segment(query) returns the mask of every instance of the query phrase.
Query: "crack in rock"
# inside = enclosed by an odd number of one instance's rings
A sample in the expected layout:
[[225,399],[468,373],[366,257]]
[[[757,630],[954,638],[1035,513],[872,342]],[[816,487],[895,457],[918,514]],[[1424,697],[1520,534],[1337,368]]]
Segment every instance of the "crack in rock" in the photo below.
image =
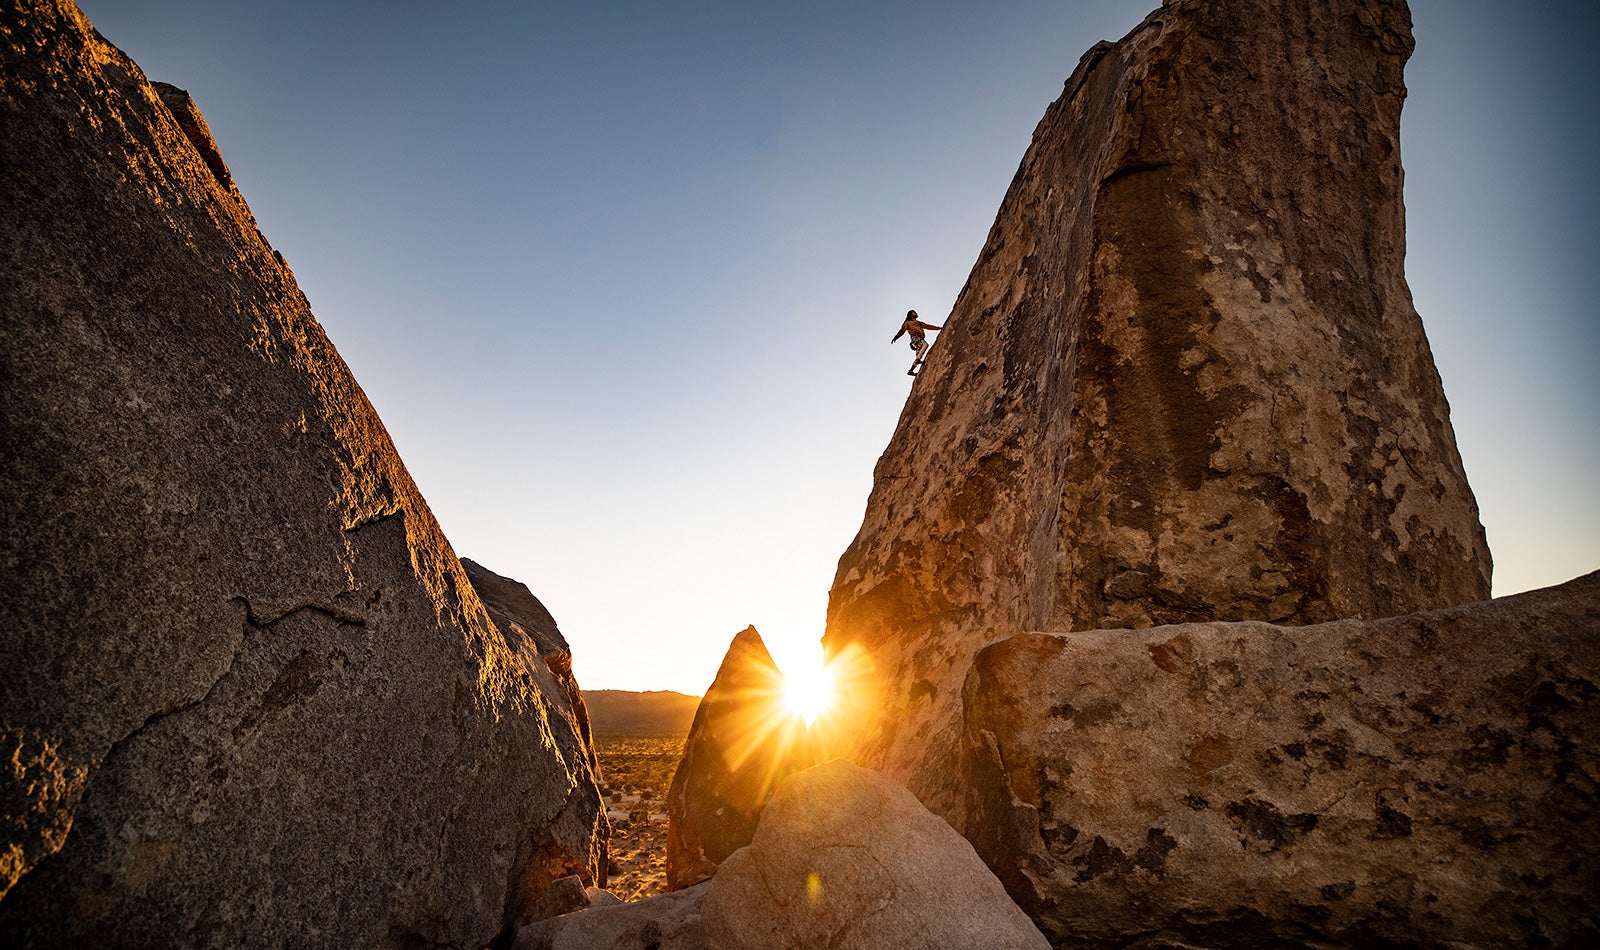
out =
[[324,615],[340,623],[366,628],[367,622],[365,616],[341,608],[335,604],[322,601],[304,601],[266,616],[258,615],[251,601],[242,595],[232,598],[243,605],[246,611],[246,620],[249,625],[258,629],[266,629],[301,611],[310,610]]

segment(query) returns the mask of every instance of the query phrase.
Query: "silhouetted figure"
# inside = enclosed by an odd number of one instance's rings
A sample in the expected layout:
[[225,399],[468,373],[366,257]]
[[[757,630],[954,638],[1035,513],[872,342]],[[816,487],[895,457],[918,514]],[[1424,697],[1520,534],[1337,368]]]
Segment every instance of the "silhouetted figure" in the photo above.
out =
[[925,323],[920,320],[915,310],[909,310],[899,330],[891,340],[891,343],[896,342],[903,335],[910,334],[910,345],[916,355],[908,375],[917,376],[919,367],[923,364],[928,346],[925,331],[929,330],[940,331],[942,326]]

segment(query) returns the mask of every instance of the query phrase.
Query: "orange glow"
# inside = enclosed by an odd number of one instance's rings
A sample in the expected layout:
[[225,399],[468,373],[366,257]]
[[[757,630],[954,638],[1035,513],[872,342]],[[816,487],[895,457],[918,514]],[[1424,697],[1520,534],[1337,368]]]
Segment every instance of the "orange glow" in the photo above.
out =
[[730,695],[720,730],[725,738],[728,766],[735,771],[755,770],[753,775],[762,799],[788,773],[842,754],[862,713],[853,703],[873,665],[861,650],[853,646],[840,656],[830,657],[829,661],[783,672],[773,667],[757,672]]
[[811,666],[794,668],[784,672],[784,702],[790,712],[802,717],[808,729],[831,706],[834,698],[833,670],[827,664],[819,663]]
[[857,647],[825,664],[793,664],[788,674],[769,664],[747,666],[738,682],[726,684],[702,724],[718,736],[729,785],[722,792],[731,801],[744,802],[757,809],[787,775],[847,752],[855,727],[865,712],[858,707],[865,675],[871,672],[871,664]]
[[875,695],[876,680],[872,660],[860,647],[853,644],[822,663],[791,676],[786,691],[786,701],[806,722],[806,740],[817,762],[840,755],[848,756],[857,738],[856,733],[862,723],[869,719],[867,706]]

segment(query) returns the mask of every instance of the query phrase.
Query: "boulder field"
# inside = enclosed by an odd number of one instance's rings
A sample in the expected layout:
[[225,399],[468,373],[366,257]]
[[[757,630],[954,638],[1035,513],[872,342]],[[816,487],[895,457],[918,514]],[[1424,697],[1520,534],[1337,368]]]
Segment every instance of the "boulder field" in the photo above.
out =
[[603,891],[608,833],[585,706],[564,636],[527,587],[455,556],[367,400],[249,211],[192,97],[146,77],[66,0],[0,3],[0,564],[0,944],[22,946],[742,947],[747,946],[1589,946],[1600,940],[1593,904],[1600,887],[1600,575],[1491,602],[1491,560],[1422,325],[1405,286],[1399,123],[1412,30],[1404,0],[1168,0],[1122,40],[1089,49],[1042,120],[877,468],[861,530],[839,561],[823,644],[851,673],[844,705],[812,732],[781,704],[781,675],[753,627],[739,634],[700,704],[669,796],[668,895],[624,905]]

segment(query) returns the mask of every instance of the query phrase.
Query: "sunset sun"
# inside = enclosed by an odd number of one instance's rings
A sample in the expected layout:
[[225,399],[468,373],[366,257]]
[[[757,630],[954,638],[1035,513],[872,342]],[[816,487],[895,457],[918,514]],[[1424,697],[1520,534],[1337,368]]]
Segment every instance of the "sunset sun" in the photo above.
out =
[[832,675],[825,665],[819,664],[798,667],[784,674],[784,703],[791,712],[802,717],[808,727],[829,708],[834,698],[834,685]]

